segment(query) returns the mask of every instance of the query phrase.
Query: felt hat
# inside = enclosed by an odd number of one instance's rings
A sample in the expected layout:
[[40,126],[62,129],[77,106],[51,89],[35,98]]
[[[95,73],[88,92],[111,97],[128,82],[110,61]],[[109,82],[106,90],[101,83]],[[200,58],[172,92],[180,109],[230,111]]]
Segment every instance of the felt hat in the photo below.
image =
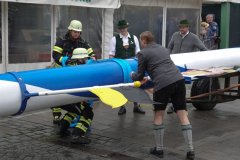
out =
[[118,29],[123,29],[128,27],[129,25],[129,23],[125,20],[119,20],[117,25]]
[[178,26],[181,27],[189,27],[189,21],[185,19],[180,21]]

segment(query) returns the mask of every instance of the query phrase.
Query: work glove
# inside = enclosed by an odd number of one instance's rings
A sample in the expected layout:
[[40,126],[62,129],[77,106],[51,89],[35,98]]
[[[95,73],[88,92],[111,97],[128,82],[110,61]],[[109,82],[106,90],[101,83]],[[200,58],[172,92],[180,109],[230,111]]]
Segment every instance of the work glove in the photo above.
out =
[[61,62],[63,67],[67,66],[67,64],[69,61],[69,57],[67,56],[64,57],[63,56]]

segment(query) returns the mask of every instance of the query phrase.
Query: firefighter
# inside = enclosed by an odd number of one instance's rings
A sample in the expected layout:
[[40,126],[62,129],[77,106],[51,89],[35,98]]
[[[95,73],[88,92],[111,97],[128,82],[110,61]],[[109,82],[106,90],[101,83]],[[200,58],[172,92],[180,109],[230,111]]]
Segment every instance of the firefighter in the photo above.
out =
[[[73,120],[77,121],[73,128],[71,140],[72,143],[81,144],[89,144],[90,142],[90,138],[89,140],[87,136],[86,138],[86,133],[90,126],[93,119],[94,114],[92,110],[91,102],[84,101],[78,103],[61,106],[61,109],[65,110],[67,112],[61,120],[60,123],[60,128],[59,132],[60,136],[64,137],[70,135],[70,131],[68,129],[70,126]],[[69,65],[77,65],[86,64],[87,61],[89,56],[87,50],[83,48],[78,48],[74,50],[71,58],[68,62]]]
[[[87,51],[88,55],[94,59],[95,54],[94,54],[93,50],[87,42],[81,38],[82,28],[82,24],[80,21],[76,20],[72,20],[70,23],[69,27],[68,25],[68,30],[64,38],[59,38],[53,48],[53,52],[52,55],[54,60],[54,64],[53,67],[63,67],[67,65],[72,56],[73,50],[77,48],[83,48],[87,49]],[[54,107],[52,108],[53,118],[53,123],[55,124],[59,124],[61,117],[61,108],[59,107]]]

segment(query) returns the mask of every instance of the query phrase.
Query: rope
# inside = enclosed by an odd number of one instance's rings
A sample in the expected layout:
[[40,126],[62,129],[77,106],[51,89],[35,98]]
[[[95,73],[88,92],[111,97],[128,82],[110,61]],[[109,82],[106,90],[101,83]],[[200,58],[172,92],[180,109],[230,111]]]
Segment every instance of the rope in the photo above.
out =
[[12,75],[17,81],[19,85],[21,93],[22,100],[21,104],[17,113],[13,114],[13,116],[18,115],[24,112],[26,108],[28,99],[30,98],[29,93],[26,88],[26,86],[23,79],[15,72],[8,72],[8,74]]

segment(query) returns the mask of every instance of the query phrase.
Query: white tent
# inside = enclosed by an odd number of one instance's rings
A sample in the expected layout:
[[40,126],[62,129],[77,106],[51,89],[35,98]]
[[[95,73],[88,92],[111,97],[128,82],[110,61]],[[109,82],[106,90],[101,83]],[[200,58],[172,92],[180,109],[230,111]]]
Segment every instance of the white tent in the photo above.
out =
[[[114,34],[117,18],[124,18],[124,14],[128,14],[131,8],[137,9],[131,12],[131,24],[136,24],[131,26],[133,31],[137,28],[136,34],[147,29],[158,32],[159,43],[167,46],[168,38],[173,33],[174,28],[170,32],[170,27],[175,26],[177,22],[183,18],[190,18],[193,24],[192,28],[196,33],[199,23],[202,0],[131,0],[0,0],[3,1],[2,17],[7,17],[1,21],[5,24],[2,29],[4,31],[2,36],[3,42],[2,62],[0,65],[0,72],[25,70],[43,68],[51,63],[45,61],[41,62],[35,62],[19,63],[15,62],[11,63],[9,61],[9,48],[8,31],[12,29],[7,25],[8,21],[7,15],[12,16],[14,15],[9,11],[8,2],[14,2],[16,4],[22,3],[23,4],[35,4],[41,6],[45,5],[50,6],[49,9],[43,8],[39,8],[44,15],[50,14],[51,20],[46,25],[40,23],[45,30],[47,25],[51,35],[51,46],[53,46],[56,36],[56,29],[58,26],[59,20],[58,22],[59,15],[58,8],[65,6],[82,7],[71,11],[71,14],[76,13],[84,8],[97,8],[101,9],[101,13],[98,16],[102,17],[101,24],[101,43],[101,49],[102,57],[106,59],[110,39]],[[38,32],[28,31],[27,33],[25,27],[20,31],[28,40],[32,40],[28,33],[34,34]],[[17,11],[14,4],[11,12]],[[174,18],[175,21],[171,26],[169,22]],[[100,24],[97,18],[96,21],[91,23]],[[178,16],[184,12],[186,12],[183,17]],[[44,14],[44,10],[48,10],[48,14]],[[149,17],[142,17],[142,13],[143,13]],[[61,15],[61,17],[65,18],[69,15]],[[144,26],[137,26],[138,22],[140,24],[144,24]],[[127,9],[120,13],[121,8]],[[85,26],[84,30],[89,29],[89,26]],[[42,49],[35,46],[35,50]],[[27,55],[29,56],[35,57],[31,53]],[[68,24],[68,19],[63,22]],[[39,14],[37,18],[41,19]],[[87,20],[89,18],[83,17]],[[158,24],[155,23],[159,20]],[[96,17],[90,17],[93,19]],[[66,26],[62,27],[66,29]],[[19,57],[16,61],[20,59]]]
[[204,2],[209,3],[218,3],[229,2],[236,3],[240,3],[240,0],[203,0],[203,3],[206,3]]
[[76,6],[88,7],[105,8],[119,8],[120,4],[120,0],[0,0],[3,1],[11,2],[28,3],[41,4],[58,5]]

